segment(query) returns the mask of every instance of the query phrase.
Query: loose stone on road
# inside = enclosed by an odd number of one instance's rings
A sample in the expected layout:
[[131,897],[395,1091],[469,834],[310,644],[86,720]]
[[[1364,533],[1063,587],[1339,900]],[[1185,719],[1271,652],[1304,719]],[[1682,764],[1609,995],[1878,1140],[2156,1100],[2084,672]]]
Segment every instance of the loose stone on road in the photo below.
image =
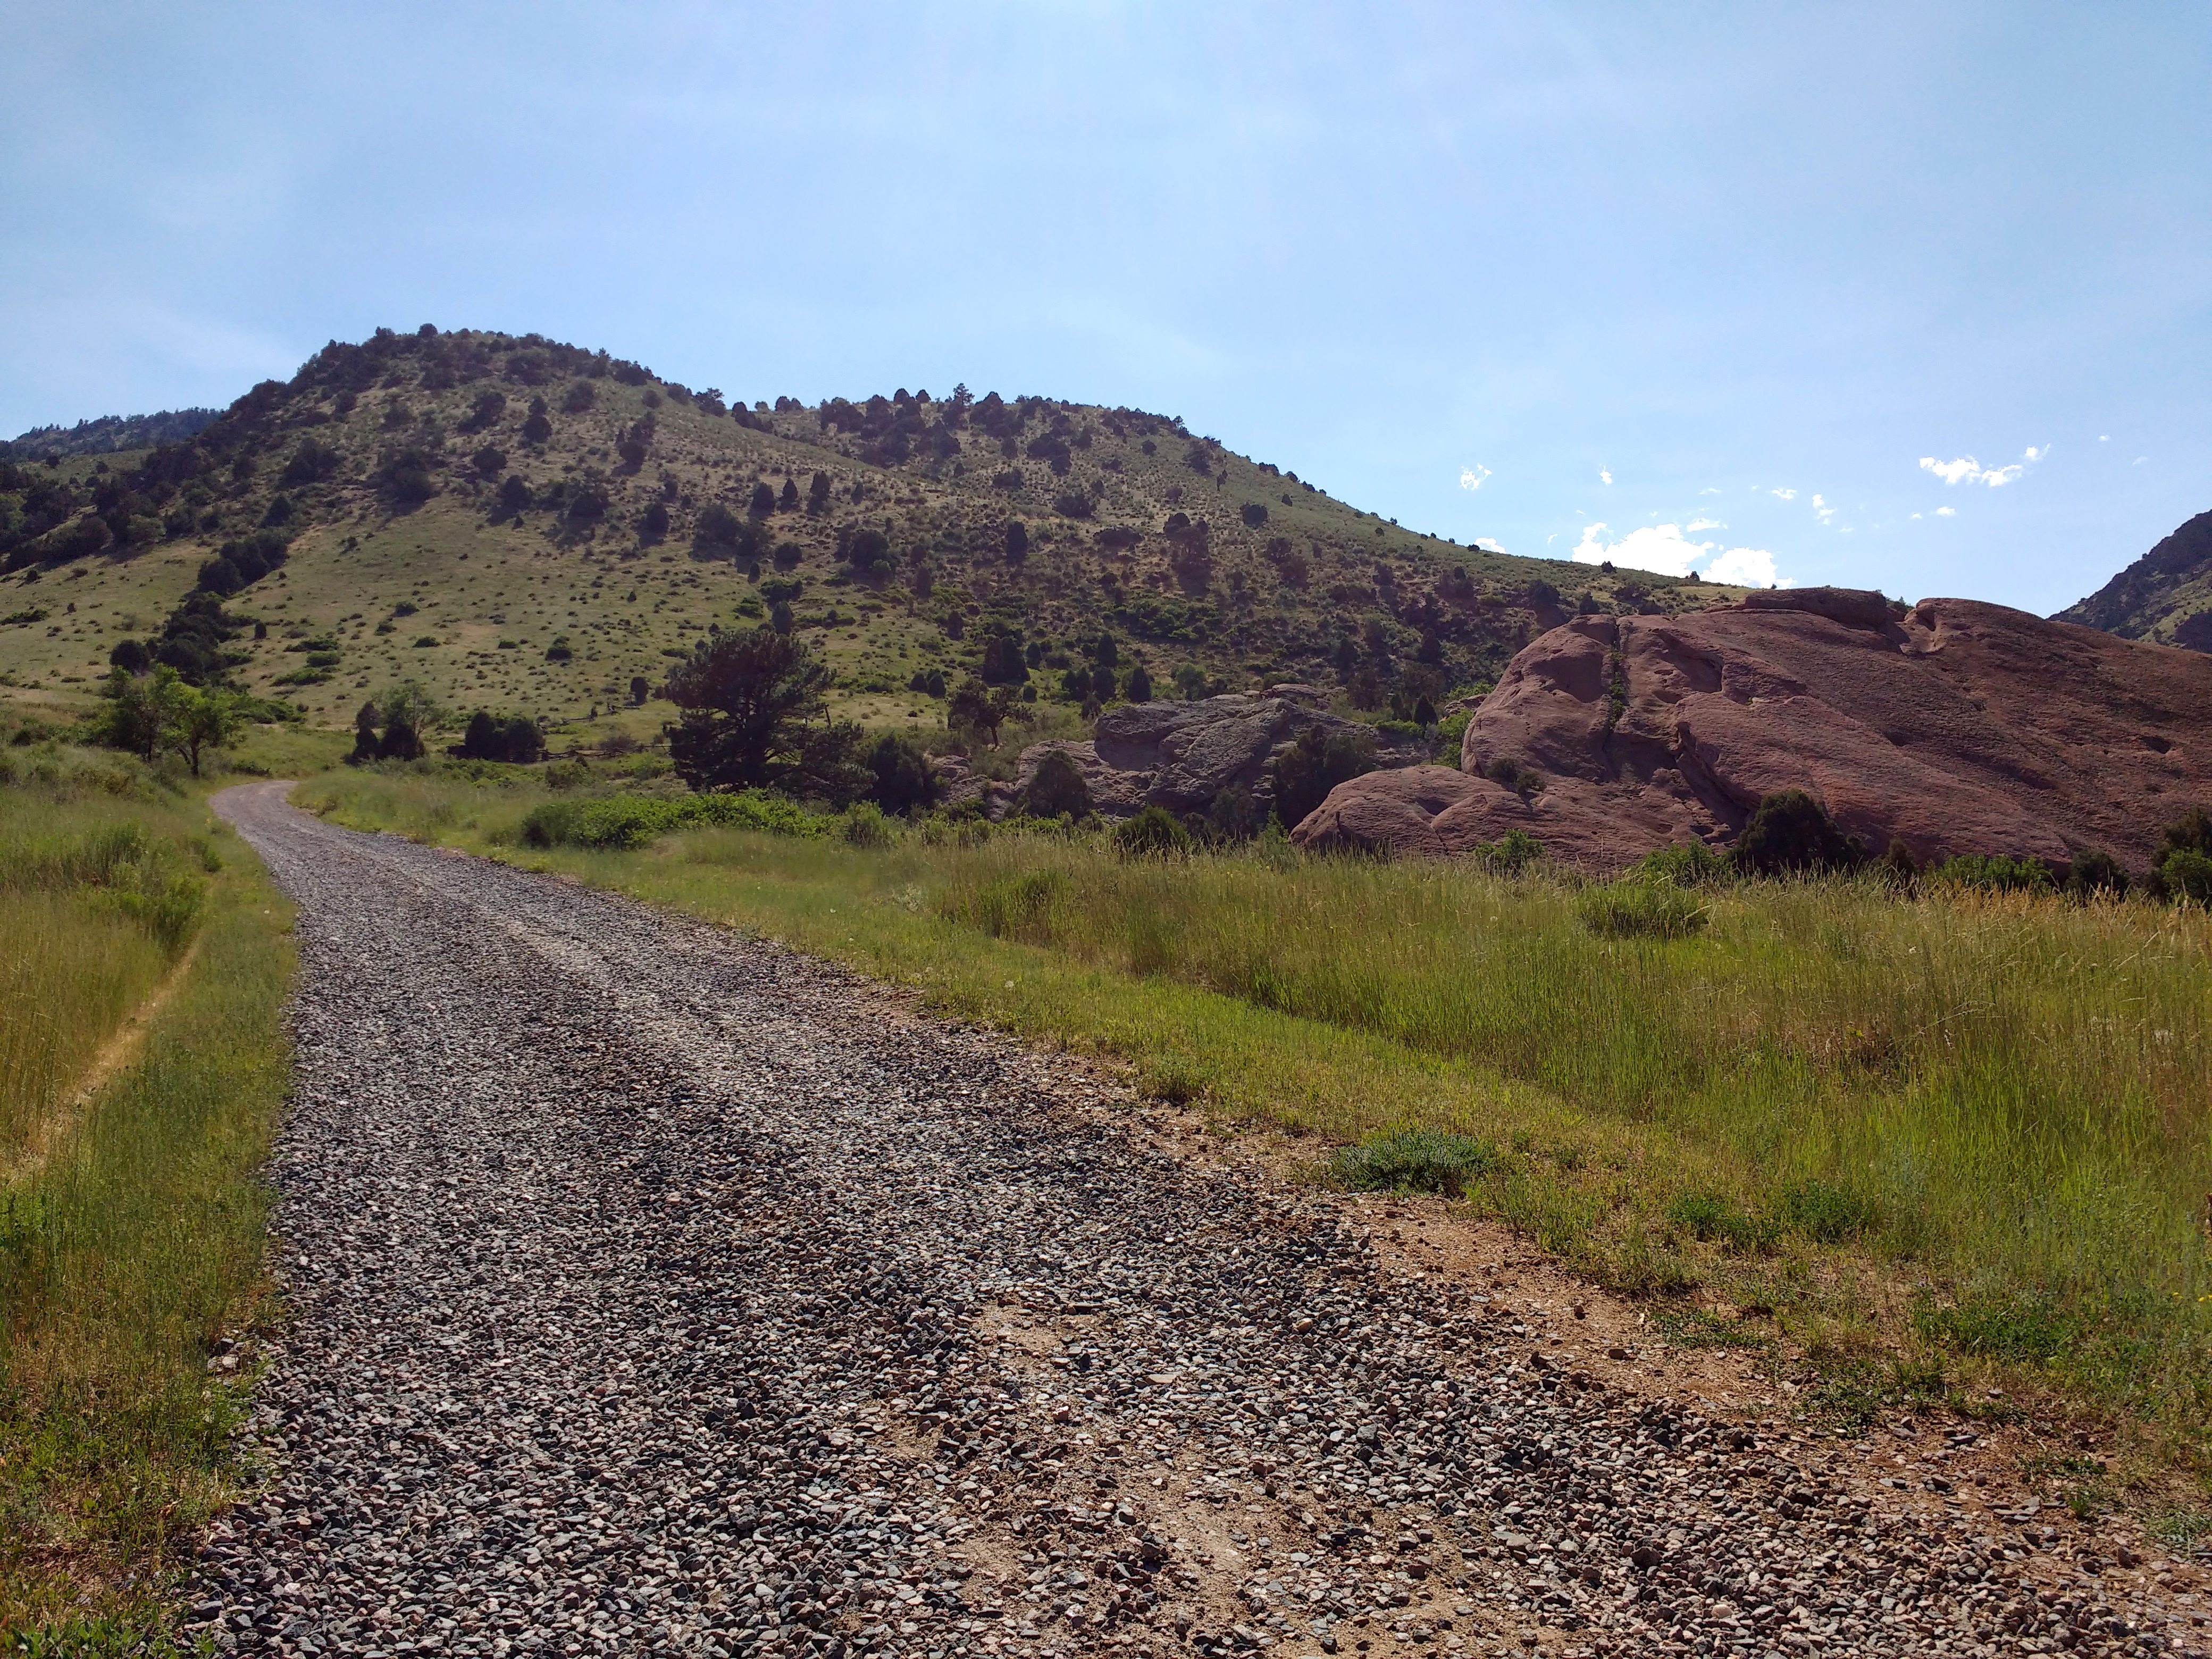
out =
[[1730,1425],[1607,1384],[1461,1282],[1412,1279],[1379,1258],[1341,1199],[1214,1170],[1171,1155],[1130,1099],[1080,1068],[915,1014],[890,993],[786,951],[558,879],[320,823],[260,783],[216,797],[299,905],[298,1093],[273,1169],[281,1273],[292,1314],[258,1385],[253,1428],[270,1482],[217,1528],[193,1589],[191,1626],[225,1652],[958,1656],[1289,1653],[2202,1651],[2179,1587],[2087,1577],[2073,1530],[1957,1513],[1937,1492],[1886,1493],[1838,1443]]

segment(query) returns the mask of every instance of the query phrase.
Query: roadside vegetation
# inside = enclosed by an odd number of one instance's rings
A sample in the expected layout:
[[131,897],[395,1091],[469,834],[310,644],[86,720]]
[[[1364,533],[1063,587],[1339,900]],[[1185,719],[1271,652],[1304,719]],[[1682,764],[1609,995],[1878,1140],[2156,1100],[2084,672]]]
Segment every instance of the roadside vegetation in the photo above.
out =
[[1931,1395],[1986,1417],[2037,1391],[2135,1422],[2163,1461],[2204,1471],[2212,1455],[2212,1083],[2200,1060],[2212,1036],[2212,922],[2177,880],[2163,896],[1968,867],[1917,872],[1852,858],[1852,872],[1750,879],[1703,850],[1673,849],[1613,884],[1573,879],[1519,847],[1455,866],[1306,857],[1273,834],[1210,848],[1174,818],[1109,831],[1030,819],[1012,830],[940,814],[890,820],[870,806],[728,828],[674,812],[652,834],[595,839],[531,833],[549,813],[622,815],[634,784],[584,770],[555,792],[524,769],[362,769],[313,781],[299,799],[342,821],[486,850],[769,934],[921,990],[937,1008],[1127,1063],[1152,1095],[1354,1150],[1315,1152],[1313,1167],[1349,1184],[1458,1194],[1606,1284],[1676,1310],[1662,1328],[1768,1351],[1805,1404],[1859,1421],[1894,1402]]
[[260,1176],[287,1088],[289,1059],[279,1018],[289,974],[289,913],[250,852],[210,815],[185,763],[75,749],[13,719],[0,721],[0,1646],[42,1652],[161,1651],[167,1599],[194,1542],[240,1478],[229,1443],[252,1373],[251,1345],[232,1349],[262,1316],[264,1212]]

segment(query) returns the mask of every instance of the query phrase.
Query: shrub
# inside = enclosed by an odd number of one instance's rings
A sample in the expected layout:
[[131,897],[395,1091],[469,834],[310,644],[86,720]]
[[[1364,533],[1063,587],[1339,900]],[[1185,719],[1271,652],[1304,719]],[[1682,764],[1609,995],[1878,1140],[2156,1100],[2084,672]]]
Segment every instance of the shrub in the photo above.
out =
[[1820,803],[1802,789],[1778,792],[1762,799],[1736,843],[1733,855],[1739,870],[1766,877],[1849,871],[1864,861],[1864,849],[1854,840],[1844,836]]
[[[1359,734],[1344,730],[1325,734],[1319,726],[1310,726],[1277,756],[1271,768],[1276,810],[1285,825],[1294,827],[1320,806],[1335,787],[1376,768],[1371,746]],[[1133,675],[1130,699],[1139,701]]]
[[1543,860],[1546,851],[1540,841],[1528,832],[1516,828],[1509,830],[1496,843],[1477,842],[1472,854],[1486,868],[1495,872],[1516,877]]
[[1512,757],[1499,756],[1492,758],[1482,773],[1484,776],[1524,796],[1534,794],[1541,790],[1543,784],[1542,775]]
[[706,794],[673,799],[617,795],[591,800],[546,802],[533,809],[523,820],[520,836],[526,844],[542,848],[567,843],[596,848],[635,848],[678,830],[696,827],[734,828],[787,836],[819,836],[830,821],[813,817],[787,798],[750,790],[725,794]]
[[842,836],[848,844],[857,848],[874,849],[890,846],[894,837],[890,826],[883,811],[872,801],[860,801],[848,807],[843,815]]
[[2073,861],[2065,888],[2069,895],[2084,900],[2100,894],[2123,898],[2130,888],[2130,879],[2124,867],[2107,852],[2094,849],[2079,854]]
[[2050,868],[2038,859],[1967,854],[1954,857],[1928,871],[1925,878],[1934,884],[1979,892],[2051,892],[2056,888]]
[[1696,891],[1667,882],[1628,878],[1616,883],[1587,888],[1576,896],[1574,908],[1578,921],[1589,932],[1605,938],[1651,938],[1667,939],[1686,938],[1700,930],[1708,920],[1706,908]]
[[1188,854],[1194,845],[1191,836],[1181,821],[1162,806],[1148,805],[1119,827],[1113,836],[1116,852],[1125,857],[1166,857]]
[[1499,1164],[1498,1153],[1489,1144],[1465,1135],[1424,1128],[1404,1128],[1375,1132],[1357,1146],[1340,1148],[1329,1161],[1329,1174],[1344,1186],[1358,1190],[1385,1190],[1458,1195]]
[[1708,888],[1725,884],[1735,874],[1734,867],[1727,858],[1701,842],[1692,842],[1656,849],[1644,855],[1633,868],[1633,874],[1644,881],[1684,888]]
[[453,751],[459,758],[526,764],[541,760],[544,751],[544,732],[535,720],[526,715],[496,716],[483,709],[471,714],[461,743]]
[[1248,502],[1241,508],[1241,518],[1246,526],[1255,530],[1263,527],[1267,524],[1269,517],[1268,509],[1263,503]]
[[2185,848],[2167,852],[2158,870],[2169,897],[2212,907],[2212,857]]
[[1782,1191],[1779,1206],[1780,1218],[1793,1229],[1818,1243],[1840,1243],[1872,1228],[1877,1218],[1874,1205],[1865,1199],[1817,1180],[1809,1179],[1790,1184]]
[[902,814],[930,807],[937,795],[937,782],[921,748],[915,739],[900,732],[884,732],[866,749],[861,759],[875,779],[871,799],[885,811]]
[[1030,815],[1040,818],[1082,817],[1091,810],[1087,782],[1082,766],[1064,750],[1054,749],[1042,757],[1025,793],[1024,805]]

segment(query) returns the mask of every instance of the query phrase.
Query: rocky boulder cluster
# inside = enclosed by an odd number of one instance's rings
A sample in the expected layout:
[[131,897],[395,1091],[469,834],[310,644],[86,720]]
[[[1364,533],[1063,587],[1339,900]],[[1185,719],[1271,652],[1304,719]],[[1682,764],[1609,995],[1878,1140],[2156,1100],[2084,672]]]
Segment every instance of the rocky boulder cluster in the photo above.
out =
[[1656,846],[1732,840],[1765,794],[1802,788],[1875,854],[1899,840],[1919,862],[1968,854],[2042,858],[2061,866],[2094,848],[2138,868],[2150,863],[2163,824],[2212,794],[2212,756],[2199,735],[2212,698],[2212,659],[1973,601],[1937,598],[1910,608],[1868,592],[1814,589],[1753,593],[1743,604],[1675,617],[1582,617],[1547,631],[1517,654],[1467,727],[1460,770],[1431,765],[1377,772],[1341,785],[1293,833],[1299,844],[1457,855],[1517,827],[1536,836],[1560,861],[1596,871],[1620,869]]

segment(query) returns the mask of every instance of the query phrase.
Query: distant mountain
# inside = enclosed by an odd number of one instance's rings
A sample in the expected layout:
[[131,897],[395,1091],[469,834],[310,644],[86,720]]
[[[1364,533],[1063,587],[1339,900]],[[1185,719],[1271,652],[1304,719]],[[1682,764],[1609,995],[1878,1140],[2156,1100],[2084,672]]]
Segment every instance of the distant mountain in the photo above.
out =
[[0,672],[20,684],[91,684],[125,638],[193,673],[221,673],[341,723],[374,692],[404,677],[449,703],[566,718],[630,700],[708,630],[771,620],[814,642],[837,673],[841,706],[864,721],[939,720],[946,688],[971,672],[1016,690],[1038,714],[1124,697],[1139,665],[1161,690],[1320,684],[1383,720],[1487,690],[1514,652],[1570,614],[1668,614],[1740,596],[1742,589],[1504,555],[1406,530],[1160,414],[952,388],[826,400],[743,400],[666,381],[637,364],[541,337],[430,329],[328,346],[288,382],[265,381],[183,441],[156,447],[134,465],[100,470],[88,459],[0,462],[0,614],[40,611],[40,623],[0,628]]
[[2212,653],[2212,511],[2193,517],[2092,595],[2056,615],[2054,619],[2083,624],[2128,638],[2173,645]]
[[218,418],[221,411],[207,408],[193,408],[128,416],[110,416],[77,422],[74,428],[54,426],[32,428],[9,444],[0,445],[0,459],[35,459],[48,455],[70,456],[111,453],[150,448],[161,444],[181,442],[197,434]]

